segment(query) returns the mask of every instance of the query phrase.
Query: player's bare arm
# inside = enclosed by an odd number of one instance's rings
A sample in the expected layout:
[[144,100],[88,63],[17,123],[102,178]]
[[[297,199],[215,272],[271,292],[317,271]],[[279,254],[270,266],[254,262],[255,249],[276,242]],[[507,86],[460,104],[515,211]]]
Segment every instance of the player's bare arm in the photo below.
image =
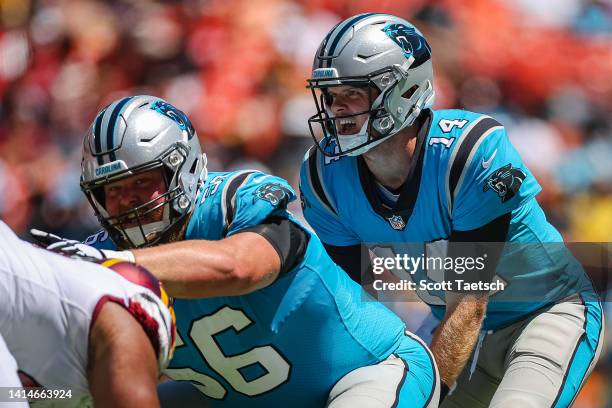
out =
[[158,407],[159,403],[156,390],[158,379],[157,357],[149,339],[140,324],[121,306],[112,302],[106,302],[102,308],[91,330],[89,344],[89,355],[88,378],[90,390],[96,407],[111,407],[115,408],[128,407]]
[[228,295],[242,295],[263,288],[274,282],[280,270],[281,265],[279,256],[273,246],[261,235],[251,232],[242,232],[218,241],[192,240],[177,242],[150,248],[137,249],[133,251],[136,261],[149,269],[156,277],[162,281],[170,296],[186,298],[195,298]]
[[484,294],[480,295],[472,294],[462,294],[446,292],[447,309],[444,318],[436,330],[430,347],[438,365],[441,381],[448,386],[452,386],[465,366],[477,341],[485,314],[488,300],[488,296]]
[[[469,359],[479,336],[486,313],[489,297],[488,292],[457,292],[445,291],[446,307],[444,318],[436,330],[432,339],[431,348],[438,364],[442,383],[449,387],[453,385]],[[452,231],[450,238],[449,253],[458,256],[464,255],[469,251],[473,257],[487,253],[488,259],[485,268],[479,276],[472,276],[471,279],[479,279],[483,281],[492,281],[501,255],[503,245],[495,244],[504,240],[507,234],[510,221],[509,214],[505,214],[477,229],[466,231]],[[452,280],[456,277],[453,271],[447,271]]]

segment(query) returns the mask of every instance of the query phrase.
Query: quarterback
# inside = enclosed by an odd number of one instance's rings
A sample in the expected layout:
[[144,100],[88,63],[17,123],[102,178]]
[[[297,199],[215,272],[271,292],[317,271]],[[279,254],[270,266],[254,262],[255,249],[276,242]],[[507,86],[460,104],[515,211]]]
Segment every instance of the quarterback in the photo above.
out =
[[[88,245],[61,239],[47,248],[63,253],[96,258],[119,257],[136,261],[151,270],[175,299],[178,335],[176,352],[165,373],[174,380],[191,382],[200,393],[202,401],[211,406],[262,407],[281,406],[304,407],[436,407],[439,399],[438,377],[432,355],[420,339],[406,331],[400,319],[378,302],[362,300],[363,292],[327,255],[317,236],[299,224],[285,207],[296,196],[285,180],[256,171],[208,172],[198,138],[187,116],[160,98],[135,95],[114,102],[97,115],[84,142],[82,186],[105,230],[85,241]],[[179,398],[172,404],[186,406]]]
[[[159,407],[156,388],[161,369],[165,368],[171,356],[175,337],[175,324],[167,296],[156,279],[143,268],[124,261],[108,260],[102,265],[70,259],[36,247],[18,238],[4,223],[0,221],[0,387],[40,387],[59,391],[51,402],[59,406],[76,406],[91,397],[96,407]],[[1,407],[28,406],[26,401],[0,402]]]
[[[483,243],[502,242],[480,277],[483,283],[502,281],[503,291],[421,290],[416,292],[440,321],[430,345],[440,370],[443,395],[453,389],[442,405],[449,407],[561,407],[570,406],[598,358],[603,338],[603,316],[600,303],[582,269],[566,249],[558,232],[549,224],[535,197],[541,188],[508,140],[504,126],[492,117],[463,110],[435,110],[431,48],[421,33],[410,22],[388,14],[368,13],[350,17],[334,27],[323,40],[315,56],[312,77],[308,82],[318,112],[308,120],[315,144],[307,153],[301,168],[300,185],[304,215],[333,259],[358,281],[364,269],[362,244],[386,244],[399,250],[407,243],[446,243],[449,254],[460,254],[461,244],[472,243],[476,249]],[[427,269],[411,277],[440,282]],[[468,272],[460,279],[472,289]]]

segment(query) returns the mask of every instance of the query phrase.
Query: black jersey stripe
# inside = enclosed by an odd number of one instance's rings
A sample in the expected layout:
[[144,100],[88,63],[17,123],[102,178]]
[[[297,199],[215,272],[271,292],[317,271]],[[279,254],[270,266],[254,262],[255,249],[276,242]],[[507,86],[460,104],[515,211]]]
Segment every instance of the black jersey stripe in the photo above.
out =
[[313,192],[318,200],[333,214],[337,215],[337,212],[331,203],[326,194],[321,180],[319,176],[317,159],[318,161],[318,149],[314,145],[308,153],[308,164],[310,180],[312,187]]
[[226,210],[225,219],[225,224],[228,229],[233,221],[235,215],[236,205],[235,197],[238,190],[244,183],[251,174],[255,173],[255,171],[245,171],[235,176],[228,182],[227,186],[224,190],[223,194],[225,195],[225,206]]
[[489,117],[485,117],[480,121],[463,136],[464,139],[460,145],[452,163],[450,164],[451,166],[449,181],[450,201],[451,199],[450,208],[452,208],[456,189],[462,174],[466,166],[471,153],[482,137],[492,128],[502,126],[499,122],[494,119]]

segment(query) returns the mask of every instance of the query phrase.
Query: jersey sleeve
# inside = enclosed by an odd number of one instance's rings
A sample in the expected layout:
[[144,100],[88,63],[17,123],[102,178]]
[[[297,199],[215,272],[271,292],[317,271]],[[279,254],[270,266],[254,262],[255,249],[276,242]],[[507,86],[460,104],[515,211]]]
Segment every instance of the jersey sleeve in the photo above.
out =
[[320,153],[315,146],[307,152],[300,171],[300,197],[302,209],[305,218],[310,225],[325,244],[336,246],[347,246],[359,244],[361,242],[358,236],[345,226],[341,220],[331,196],[325,187],[322,171]]
[[100,250],[104,249],[111,250],[116,250],[118,249],[110,237],[106,230],[103,229],[91,235],[86,238],[83,242],[83,244],[88,245]]
[[449,165],[449,177],[452,223],[453,230],[464,231],[479,228],[497,218],[518,208],[539,192],[541,188],[532,174],[523,163],[518,153],[508,139],[505,128],[492,118],[486,118],[482,123],[480,131],[470,133],[456,149],[454,160]]
[[227,217],[227,236],[253,226],[260,224],[270,216],[290,217],[287,208],[288,203],[296,199],[296,195],[292,187],[284,179],[274,176],[259,172],[254,172],[238,185],[228,182],[224,189]]

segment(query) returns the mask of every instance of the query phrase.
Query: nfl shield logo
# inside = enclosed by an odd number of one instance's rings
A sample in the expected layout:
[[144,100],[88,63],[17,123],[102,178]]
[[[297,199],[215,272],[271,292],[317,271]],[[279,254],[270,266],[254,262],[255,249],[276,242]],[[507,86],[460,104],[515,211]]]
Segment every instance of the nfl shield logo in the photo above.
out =
[[404,229],[406,225],[402,217],[398,215],[394,215],[390,217],[389,216],[388,221],[393,229],[398,230],[402,230]]

